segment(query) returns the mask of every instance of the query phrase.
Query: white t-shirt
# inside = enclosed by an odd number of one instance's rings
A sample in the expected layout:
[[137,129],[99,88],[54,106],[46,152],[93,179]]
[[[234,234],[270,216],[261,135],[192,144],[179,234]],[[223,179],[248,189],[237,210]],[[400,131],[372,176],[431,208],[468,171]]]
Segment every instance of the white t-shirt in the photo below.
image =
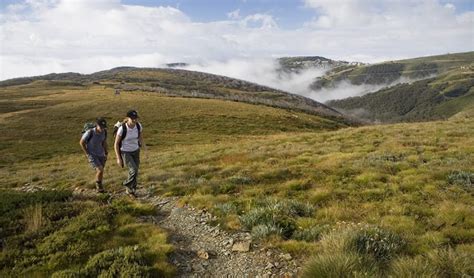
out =
[[[127,123],[126,125],[127,131],[125,138],[123,138],[122,142],[121,151],[126,152],[131,152],[135,151],[139,149],[139,145],[138,134],[139,134],[138,129],[138,124],[136,124],[134,128],[130,128]],[[123,131],[121,125],[117,131],[117,136],[122,136]],[[140,123],[141,128],[141,132],[143,131],[143,127]]]

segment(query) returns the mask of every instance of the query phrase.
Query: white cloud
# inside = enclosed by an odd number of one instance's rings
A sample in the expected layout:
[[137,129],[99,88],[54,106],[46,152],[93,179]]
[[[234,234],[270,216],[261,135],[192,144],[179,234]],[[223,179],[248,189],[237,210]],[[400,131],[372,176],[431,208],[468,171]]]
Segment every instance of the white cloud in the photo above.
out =
[[303,95],[309,95],[311,91],[309,87],[316,77],[323,75],[324,71],[317,69],[307,69],[298,74],[294,73],[290,74],[281,73],[276,70],[280,67],[277,60],[269,58],[261,58],[257,59],[234,59],[223,62],[211,62],[198,65],[192,65],[184,68],[186,69],[205,72],[232,77],[235,78],[245,80],[274,88]]
[[314,19],[297,29],[291,30],[280,28],[271,13],[242,15],[240,10],[229,12],[227,20],[203,23],[194,21],[178,8],[168,6],[152,7],[125,5],[119,0],[27,0],[7,7],[0,16],[0,80],[21,76],[73,71],[87,73],[123,65],[154,67],[173,62],[185,62],[207,65],[196,69],[244,79],[303,94],[309,94],[304,87],[321,72],[307,72],[300,76],[287,76],[283,81],[274,74],[275,66],[270,58],[284,56],[315,55],[341,60],[371,62],[454,52],[470,51],[474,49],[473,12],[458,12],[454,3],[442,4],[435,0],[396,0],[384,1],[362,0],[304,0],[306,8],[314,10]]
[[231,19],[239,19],[240,17],[240,9],[236,9],[238,10],[235,10],[231,12],[227,13],[227,17]]
[[246,17],[242,20],[241,25],[244,27],[254,27],[262,29],[268,29],[277,28],[278,26],[277,24],[271,15],[263,14],[253,14],[255,15],[250,15]]

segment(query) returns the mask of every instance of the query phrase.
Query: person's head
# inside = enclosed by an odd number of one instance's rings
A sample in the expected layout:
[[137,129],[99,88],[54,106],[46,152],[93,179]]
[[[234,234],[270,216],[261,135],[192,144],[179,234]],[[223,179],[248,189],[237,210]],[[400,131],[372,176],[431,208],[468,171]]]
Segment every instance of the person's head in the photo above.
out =
[[107,128],[107,123],[105,119],[101,117],[100,117],[96,119],[96,126],[101,130],[103,130]]
[[137,121],[139,117],[138,114],[136,110],[129,110],[127,113],[127,118],[128,118],[134,122],[136,122]]

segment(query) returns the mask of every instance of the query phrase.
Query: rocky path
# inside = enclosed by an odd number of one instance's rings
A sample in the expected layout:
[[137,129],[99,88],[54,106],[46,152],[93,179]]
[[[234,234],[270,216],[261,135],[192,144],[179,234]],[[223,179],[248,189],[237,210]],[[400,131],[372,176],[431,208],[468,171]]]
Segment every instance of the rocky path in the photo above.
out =
[[154,204],[158,209],[158,214],[152,221],[168,232],[170,243],[175,246],[175,250],[170,256],[170,262],[177,267],[177,277],[296,277],[301,270],[299,263],[289,254],[282,253],[277,250],[263,248],[256,243],[252,241],[251,234],[242,232],[231,234],[207,223],[214,219],[212,215],[203,210],[197,210],[191,207],[178,207],[176,198],[145,197],[138,197],[138,200]]
[[[269,277],[297,277],[301,270],[301,262],[295,259],[291,255],[275,249],[267,249],[252,241],[251,235],[245,232],[231,233],[222,230],[217,226],[213,226],[208,223],[216,219],[209,213],[203,210],[197,210],[189,206],[181,207],[177,205],[178,198],[167,198],[149,195],[144,189],[138,191],[136,201],[154,204],[157,209],[157,215],[142,218],[143,221],[151,222],[159,226],[168,232],[169,241],[175,248],[174,252],[170,254],[170,263],[177,268],[177,277]],[[73,194],[77,196],[92,196],[98,194],[92,189],[76,188]],[[32,192],[45,189],[38,187],[26,186],[18,190]],[[125,191],[110,193],[110,199],[125,195]]]

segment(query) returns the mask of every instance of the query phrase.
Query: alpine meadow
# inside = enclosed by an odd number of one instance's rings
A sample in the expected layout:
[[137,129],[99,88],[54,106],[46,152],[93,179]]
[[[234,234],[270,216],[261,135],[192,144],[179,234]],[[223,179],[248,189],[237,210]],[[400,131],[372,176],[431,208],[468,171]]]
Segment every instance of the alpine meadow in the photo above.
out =
[[[450,65],[436,73],[429,69],[423,80],[387,88],[360,98],[378,98],[370,106],[358,105],[355,99],[337,102],[336,107],[372,109],[368,118],[348,117],[329,106],[292,94],[236,79],[184,70],[141,68],[119,68],[88,75],[68,73],[0,81],[1,210],[0,223],[0,277],[190,277],[216,277],[231,270],[222,269],[211,271],[213,260],[251,255],[260,252],[273,261],[259,269],[249,269],[251,277],[379,277],[469,277],[474,275],[474,104],[472,100],[473,62],[471,53],[463,63]],[[202,225],[226,235],[245,234],[250,248],[242,253],[235,247],[237,239],[217,250],[193,250],[193,254],[182,253],[172,231],[161,224],[167,216],[162,207],[168,202],[173,205],[169,217],[187,211],[210,215]],[[112,125],[122,119],[130,108],[139,111],[146,147],[142,151],[138,198],[132,199],[124,193],[122,182],[127,173],[114,163]],[[109,122],[108,142],[109,154],[104,177],[105,194],[95,192],[92,171],[78,145],[82,126],[100,115]],[[383,98],[376,95],[402,92],[420,94],[412,109],[422,111],[422,116],[410,118],[404,114],[383,115],[389,123],[373,124]],[[450,96],[446,100],[429,103],[424,88],[432,95],[436,92]],[[365,65],[352,65],[352,69],[371,73]],[[329,80],[335,73],[329,71],[324,79]],[[280,254],[281,260],[274,259],[274,254]]]

